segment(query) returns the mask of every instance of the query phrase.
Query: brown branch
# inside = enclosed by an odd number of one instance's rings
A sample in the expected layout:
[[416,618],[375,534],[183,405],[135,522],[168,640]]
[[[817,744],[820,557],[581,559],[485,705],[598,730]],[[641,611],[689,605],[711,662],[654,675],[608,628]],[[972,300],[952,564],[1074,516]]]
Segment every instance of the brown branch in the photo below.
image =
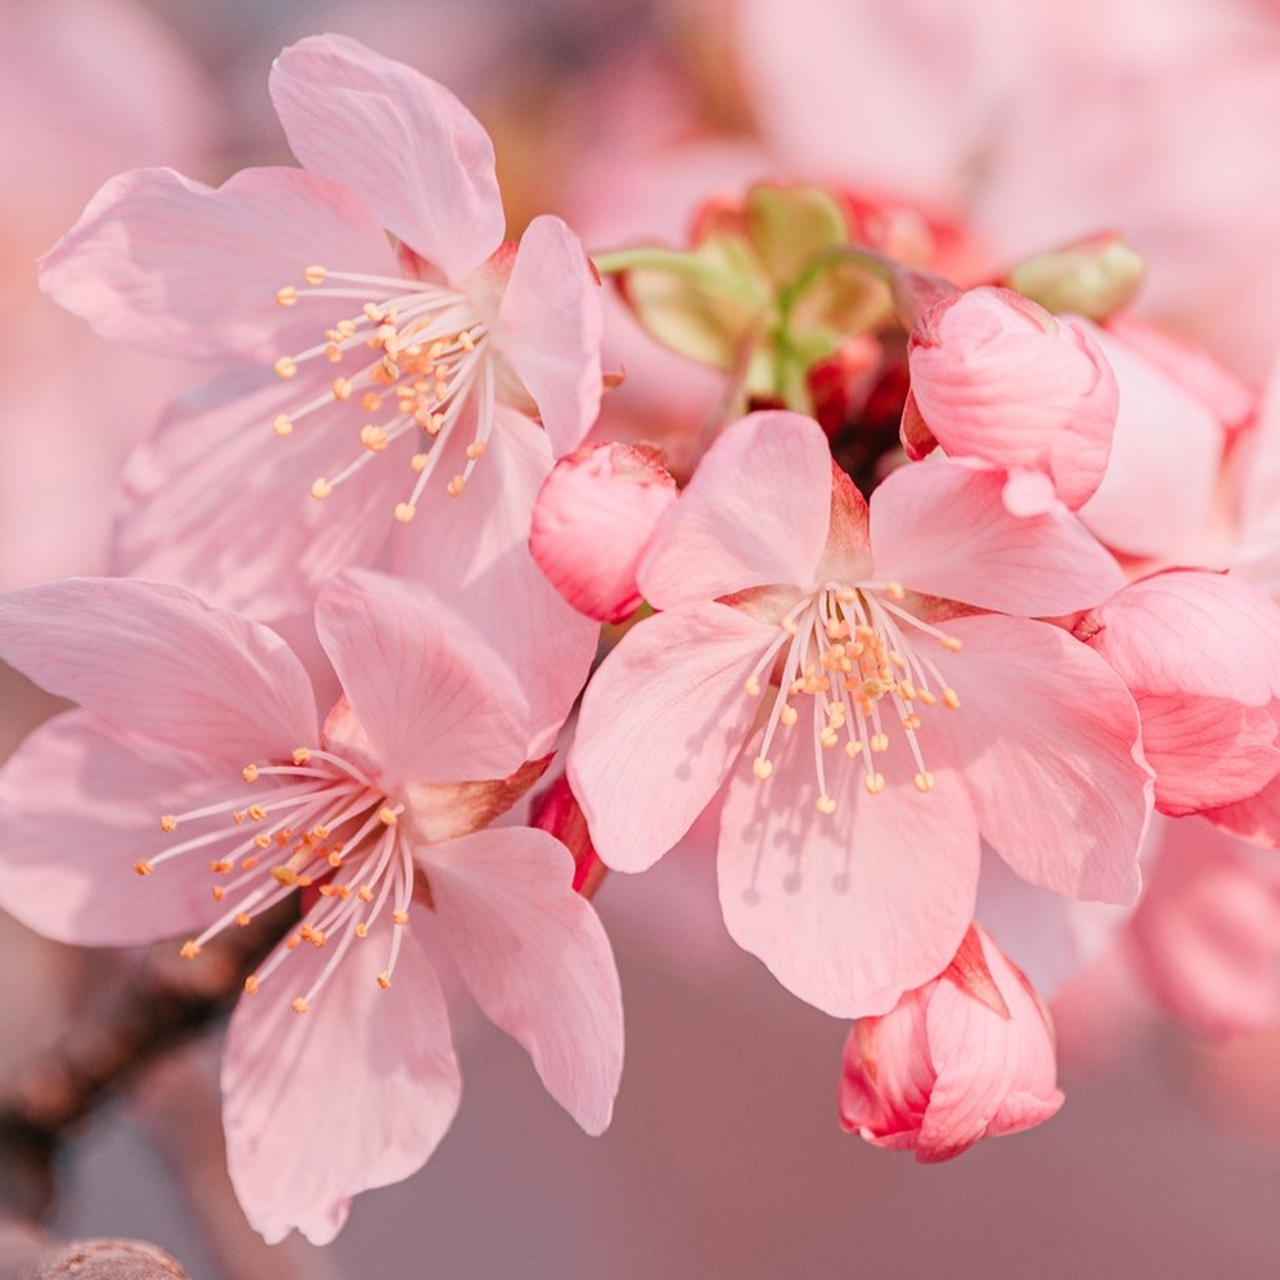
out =
[[296,905],[286,904],[243,929],[233,930],[212,940],[195,960],[182,960],[171,943],[152,950],[146,961],[103,998],[89,1005],[75,1027],[23,1065],[10,1082],[0,1082],[0,1204],[27,1218],[42,1216],[51,1201],[53,1186],[48,1164],[64,1131],[86,1116],[107,1091],[131,1078],[139,1068],[208,1024],[242,987],[244,981],[296,919]]
[[56,1280],[64,1277],[68,1280],[187,1280],[187,1274],[171,1257],[152,1245],[121,1239],[99,1239],[66,1243],[52,1242],[28,1225],[0,1218],[0,1280]]

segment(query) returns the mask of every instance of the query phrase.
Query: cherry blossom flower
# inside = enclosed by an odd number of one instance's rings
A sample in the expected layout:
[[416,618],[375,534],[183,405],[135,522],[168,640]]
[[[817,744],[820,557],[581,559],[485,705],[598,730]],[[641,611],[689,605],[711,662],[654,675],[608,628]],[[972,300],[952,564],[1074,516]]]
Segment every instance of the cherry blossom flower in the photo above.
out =
[[1083,325],[1056,316],[1011,290],[981,286],[932,305],[915,323],[909,346],[911,388],[904,413],[903,438],[910,457],[922,457],[939,443],[950,456],[977,458],[1008,471],[1004,502],[1015,515],[1031,515],[1045,510],[1058,498],[1076,510],[1095,492],[1105,473],[1119,401],[1116,381],[1100,348]]
[[211,938],[296,895],[302,920],[248,981],[231,1021],[223,1064],[224,1116],[232,1178],[251,1222],[271,1241],[296,1228],[318,1243],[337,1234],[354,1193],[406,1177],[427,1159],[453,1119],[461,1088],[444,999],[426,944],[442,945],[483,1011],[527,1049],[548,1090],[591,1133],[607,1127],[621,1064],[622,1031],[617,977],[604,931],[588,902],[573,892],[574,861],[563,845],[541,830],[488,826],[531,786],[543,764],[528,762],[528,709],[511,673],[480,638],[414,587],[377,575],[351,573],[325,586],[318,607],[318,632],[346,692],[322,723],[303,665],[272,631],[232,613],[211,610],[180,588],[123,580],[75,580],[12,594],[0,603],[0,654],[24,673],[81,705],[36,730],[0,774],[0,808],[5,813],[0,902],[26,923],[55,938],[90,945],[125,945],[188,932],[181,953],[194,958]]
[[752,414],[724,431],[657,532],[637,575],[644,597],[661,612],[634,627],[607,658],[586,691],[568,769],[601,859],[618,870],[642,871],[676,843],[725,785],[719,847],[720,900],[730,932],[796,994],[839,1017],[880,1013],[945,967],[972,919],[982,835],[1026,880],[1072,896],[1131,903],[1138,890],[1137,851],[1150,807],[1150,773],[1139,757],[1137,710],[1116,673],[1064,630],[1032,618],[1069,613],[1114,593],[1120,570],[1065,509],[1017,520],[1003,508],[1001,474],[947,459],[899,469],[876,490],[869,506],[833,464],[820,427],[797,414]]
[[1065,1100],[1057,1087],[1053,1032],[1047,1013],[1030,983],[983,930],[975,926],[967,933],[954,959],[938,978],[907,994],[884,1016],[859,1020],[847,1041],[840,1091],[840,1123],[876,1146],[913,1151],[920,1162],[938,1162],[958,1156],[980,1139],[1022,1131],[1053,1117]]
[[134,170],[107,183],[72,230],[42,260],[43,287],[108,337],[242,367],[181,408],[129,464],[114,570],[181,582],[212,602],[270,620],[308,609],[318,582],[347,565],[373,565],[388,554],[398,569],[431,582],[496,639],[514,631],[513,654],[530,631],[560,632],[572,668],[545,719],[562,719],[585,674],[595,636],[540,577],[525,548],[533,499],[554,458],[576,446],[594,421],[600,398],[601,303],[594,273],[573,233],[557,217],[536,217],[518,244],[503,243],[504,219],[489,136],[447,88],[342,36],[303,39],[280,54],[270,76],[272,96],[291,147],[306,168],[248,168],[215,190],[164,169]]

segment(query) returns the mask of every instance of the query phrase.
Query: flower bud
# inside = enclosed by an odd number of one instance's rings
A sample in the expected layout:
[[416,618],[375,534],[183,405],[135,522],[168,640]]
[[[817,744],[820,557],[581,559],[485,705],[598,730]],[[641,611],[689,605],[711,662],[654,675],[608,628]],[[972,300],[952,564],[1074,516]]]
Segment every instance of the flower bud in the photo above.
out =
[[1105,319],[1129,303],[1136,292],[1145,272],[1144,260],[1114,233],[1107,233],[1029,258],[1017,264],[1009,273],[1008,283],[1011,287],[1050,311],[1075,313],[1096,321]]
[[982,929],[972,925],[951,964],[937,979],[906,993],[886,1015],[858,1020],[847,1042],[839,1100],[841,1124],[873,1144],[890,1149],[914,1150],[920,1162],[938,1162],[959,1155],[980,1139],[1020,1131],[1050,1118],[1064,1102],[1057,1084],[1053,1035],[1047,1013],[1029,982]]

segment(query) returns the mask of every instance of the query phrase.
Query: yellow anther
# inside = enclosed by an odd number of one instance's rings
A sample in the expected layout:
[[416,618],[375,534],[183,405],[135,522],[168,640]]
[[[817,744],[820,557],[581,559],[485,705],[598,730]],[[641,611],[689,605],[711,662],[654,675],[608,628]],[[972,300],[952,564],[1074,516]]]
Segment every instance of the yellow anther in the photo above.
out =
[[297,374],[297,365],[291,357],[282,356],[273,365],[274,372],[282,381],[291,379]]
[[376,392],[370,391],[363,394],[360,401],[361,408],[368,412],[376,412],[382,407],[383,401],[382,396]]
[[256,868],[260,860],[257,856],[250,856],[242,859],[241,866],[242,870],[248,871]]
[[318,930],[313,930],[310,937],[307,940],[317,947],[323,947],[327,941],[327,935],[324,931]]
[[280,288],[277,292],[276,297],[276,301],[278,305],[286,307],[292,306],[296,303],[298,295],[297,287],[291,285]]
[[371,886],[363,885],[357,891],[357,897],[363,902],[367,903],[372,901],[374,896]]
[[389,807],[384,805],[379,809],[378,816],[380,822],[387,826],[394,826],[397,821],[397,815],[396,811]]
[[795,620],[789,616],[784,616],[780,622],[781,629],[789,636],[794,637],[798,634],[799,627]]
[[922,793],[926,793],[932,790],[935,784],[934,776],[928,771],[923,771],[916,774],[913,780],[915,788]]
[[341,361],[343,353],[338,345],[331,343],[324,348],[324,355],[327,361],[337,364]]
[[246,819],[247,815],[244,811],[236,811],[232,813],[233,822],[237,825],[242,825]]
[[368,321],[374,324],[380,324],[383,319],[383,314],[379,307],[373,301],[363,304],[362,313]]
[[864,787],[868,794],[877,794],[883,791],[885,787],[885,779],[883,774],[877,773],[864,775]]
[[171,833],[176,830],[178,824],[178,820],[176,816],[171,814],[166,814],[161,816],[159,825],[162,832]]
[[279,865],[271,869],[271,875],[281,886],[292,887],[297,885],[299,877],[293,869],[286,865]]
[[951,652],[959,652],[962,648],[962,642],[960,638],[955,636],[944,636],[940,642],[941,646]]
[[323,283],[327,275],[326,268],[320,265],[312,265],[307,267],[303,274],[305,282],[309,285],[313,286],[317,286]]
[[192,959],[199,955],[201,948],[196,944],[194,940],[187,940],[180,949],[180,956],[185,959]]
[[465,482],[463,477],[459,474],[454,476],[446,486],[446,492],[452,497],[458,497],[463,491]]
[[899,670],[905,670],[907,664],[905,659],[902,654],[895,650],[888,652],[887,656],[892,665]]
[[798,713],[794,707],[788,704],[784,704],[781,708],[779,714],[779,719],[782,724],[787,727],[794,725],[798,717]]
[[823,794],[818,796],[815,802],[815,807],[816,811],[824,815],[830,815],[834,813],[837,807],[835,799],[828,795]]
[[416,513],[416,505],[405,502],[397,503],[394,509],[394,517],[397,522],[404,523],[409,523],[414,517]]
[[332,492],[333,486],[327,479],[322,477],[315,480],[311,486],[310,493],[312,497],[319,500],[325,498]]
[[229,874],[234,868],[234,861],[223,859],[210,862],[209,867],[210,872],[214,874]]
[[366,424],[361,429],[359,435],[361,444],[372,453],[380,453],[385,451],[388,446],[390,439],[388,432],[383,428],[374,424]]
[[249,819],[256,822],[266,820],[267,812],[261,805],[250,805],[246,811]]
[[294,748],[292,754],[292,758],[295,765],[300,766],[304,766],[309,763],[311,756],[311,750],[305,747]]
[[[335,850],[330,852],[327,856],[327,861],[330,866],[336,869],[343,865],[343,859],[341,853]],[[341,896],[345,897],[349,895],[349,890]]]
[[389,989],[391,985],[390,976],[384,971],[376,975],[376,981],[379,988],[383,990]]
[[947,688],[942,691],[941,698],[944,705],[951,709],[957,709],[961,706],[959,695],[952,688]]
[[438,435],[443,428],[445,420],[443,413],[438,412],[431,415],[430,423],[426,427],[427,433],[433,436]]
[[258,835],[253,838],[253,842],[260,850],[266,850],[270,848],[272,844],[272,837],[264,833]]
[[920,729],[922,723],[922,719],[918,714],[912,713],[902,718],[901,723],[903,728],[912,731]]
[[243,928],[247,928],[252,922],[252,914],[245,912],[239,912],[234,918],[238,927]]
[[355,936],[362,939],[367,937],[368,933],[368,925],[362,922],[361,923],[357,923],[354,929]]
[[332,382],[332,393],[335,400],[342,402],[349,401],[355,386],[349,378],[339,377]]
[[395,382],[400,376],[400,368],[389,355],[383,357],[379,365],[378,370],[380,377],[385,379],[388,385]]
[[141,860],[134,864],[135,873],[141,876],[147,876],[153,873],[154,867],[151,862],[145,860]]
[[475,346],[474,340],[469,332],[465,330],[458,334],[458,344],[464,351],[469,352],[473,351]]
[[293,422],[288,414],[282,413],[273,418],[272,429],[275,434],[280,437],[288,436],[293,431]]
[[259,775],[258,765],[250,763],[242,768],[242,777],[244,781],[249,782],[256,781]]
[[429,454],[425,453],[415,453],[410,460],[410,467],[413,472],[420,474],[426,467],[429,461]]
[[211,889],[212,898],[216,902],[220,902],[224,900],[226,895],[223,887],[215,884]]
[[877,753],[882,753],[888,750],[889,746],[889,739],[887,734],[882,733],[878,733],[871,736],[869,740],[869,746],[871,751]]
[[903,679],[898,682],[898,690],[902,698],[907,701],[911,701],[916,699],[918,695],[918,691],[915,685],[909,680]]
[[819,741],[824,748],[830,748],[835,746],[838,740],[838,735],[835,729],[830,726],[826,726],[818,735]]
[[895,602],[901,602],[905,597],[905,589],[901,583],[895,581],[891,581],[885,584],[885,595],[891,600]]
[[914,696],[916,700],[926,706],[932,706],[936,704],[938,700],[936,696],[929,690],[921,689]]
[[756,676],[752,675],[747,678],[744,682],[744,692],[751,697],[758,697],[761,692],[761,686],[759,680]]
[[303,1014],[307,1012],[309,1007],[305,999],[301,997],[297,997],[291,1002],[291,1007],[296,1014]]
[[245,978],[244,985],[244,990],[246,994],[252,995],[258,992],[260,985],[260,981],[256,975],[250,975]]
[[863,744],[861,740],[851,740],[846,743],[844,750],[847,756],[852,758],[859,754],[863,749]]
[[772,774],[774,770],[774,766],[772,762],[763,757],[756,757],[752,765],[752,770],[755,777],[760,780],[768,779]]
[[474,441],[466,447],[466,455],[469,460],[476,460],[483,456],[487,448],[487,443],[483,441]]
[[392,913],[392,919],[394,925],[401,926],[407,925],[409,918],[408,912],[402,909],[395,909]]

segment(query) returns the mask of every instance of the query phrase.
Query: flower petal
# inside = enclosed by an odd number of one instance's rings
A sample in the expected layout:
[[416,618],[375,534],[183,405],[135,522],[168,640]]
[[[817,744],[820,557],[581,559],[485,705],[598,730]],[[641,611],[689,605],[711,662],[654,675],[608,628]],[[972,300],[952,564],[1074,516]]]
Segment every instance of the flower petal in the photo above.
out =
[[602,388],[600,348],[603,334],[603,306],[600,284],[578,238],[560,219],[546,215],[535,218],[522,236],[499,309],[493,340],[534,400],[556,457],[562,456],[580,444],[599,413]]
[[0,653],[10,664],[53,693],[71,699],[115,726],[170,746],[241,767],[248,761],[289,755],[296,747],[316,742],[318,727],[312,687],[299,660],[275,633],[236,614],[211,609],[182,588],[123,579],[70,579],[0,597]]
[[959,652],[937,654],[937,663],[958,693],[961,706],[930,717],[920,736],[931,769],[934,750],[962,774],[977,811],[981,833],[1018,874],[1032,883],[1072,897],[1127,904],[1135,900],[1140,885],[1137,854],[1151,809],[1151,773],[1141,759],[1137,710],[1125,686],[1105,663],[1061,628],[1022,619],[974,615],[950,620],[946,626],[964,645]]
[[745,756],[729,783],[722,815],[718,862],[721,905],[729,932],[741,946],[761,958],[784,986],[806,1001],[839,1018],[886,1013],[906,990],[922,985],[948,964],[972,919],[979,868],[979,837],[973,811],[960,780],[948,770],[934,768],[934,789],[923,795],[912,786],[915,763],[900,743],[875,759],[887,783],[880,795],[866,793],[862,768],[839,756],[827,764],[827,791],[837,806],[830,816],[816,812],[812,738],[799,725],[783,733],[770,779],[757,781]]
[[750,414],[727,428],[703,458],[680,499],[662,520],[637,575],[644,597],[661,609],[686,601],[712,599],[751,587],[772,584],[811,585],[829,533],[833,467],[826,438],[815,421],[783,410]]
[[225,911],[211,899],[207,858],[177,858],[143,877],[133,870],[139,861],[153,858],[181,838],[161,831],[161,814],[197,808],[225,797],[239,778],[221,767],[168,746],[153,747],[122,736],[84,712],[72,711],[56,717],[30,734],[0,772],[0,906],[31,927],[55,939],[84,946],[126,946],[203,930]]
[[487,259],[502,242],[505,220],[495,174],[493,145],[483,127],[449,90],[399,62],[379,56],[351,38],[328,34],[306,38],[284,50],[274,62],[269,82],[272,99],[294,154],[309,169],[337,180],[365,200],[385,227],[456,281]]
[[594,910],[572,887],[574,862],[566,847],[545,832],[528,828],[491,829],[442,844],[422,846],[417,855],[428,876],[435,906],[463,980],[488,1017],[526,1048],[546,1088],[588,1133],[598,1134],[608,1126],[622,1068],[623,1030],[620,986],[609,942]]
[[300,945],[254,995],[241,997],[229,1025],[222,1074],[228,1165],[239,1199],[251,1223],[272,1244],[296,1228],[315,1244],[329,1243],[345,1221],[352,1195],[403,1179],[423,1166],[450,1125],[460,1099],[460,1082],[441,985],[410,924],[405,928],[391,987],[382,991],[374,980],[385,959],[393,926],[385,911],[364,940],[355,941],[304,1014],[293,1013],[290,1000],[308,990],[330,958],[333,941],[326,949]]
[[378,762],[380,784],[392,789],[411,782],[447,783],[507,777],[528,758],[529,728],[524,696],[513,674],[485,640],[422,585],[369,572],[350,571],[324,586],[317,604],[317,630]]
[[874,492],[870,505],[871,534],[877,578],[897,581],[918,592],[1022,616],[1055,616],[1086,608],[1109,597],[1124,584],[1120,568],[1074,516],[1058,506],[1042,514],[1021,518],[1010,514],[1002,497],[1004,473],[955,461],[938,459],[898,468]]
[[323,177],[286,167],[241,170],[216,190],[167,169],[134,170],[112,179],[96,194],[75,226],[40,260],[40,285],[62,305],[90,322],[101,335],[170,355],[214,359],[236,354],[270,366],[278,357],[309,348],[332,320],[327,304],[318,321],[308,302],[284,309],[275,300],[282,286],[302,285],[304,270],[317,263],[349,271],[399,277],[394,254],[370,211],[345,189]]
[[634,627],[604,661],[585,692],[568,764],[569,781],[586,815],[594,845],[602,860],[615,870],[643,871],[682,838],[716,793],[745,742],[760,706],[743,688],[777,630],[728,606],[709,602],[650,617]]

